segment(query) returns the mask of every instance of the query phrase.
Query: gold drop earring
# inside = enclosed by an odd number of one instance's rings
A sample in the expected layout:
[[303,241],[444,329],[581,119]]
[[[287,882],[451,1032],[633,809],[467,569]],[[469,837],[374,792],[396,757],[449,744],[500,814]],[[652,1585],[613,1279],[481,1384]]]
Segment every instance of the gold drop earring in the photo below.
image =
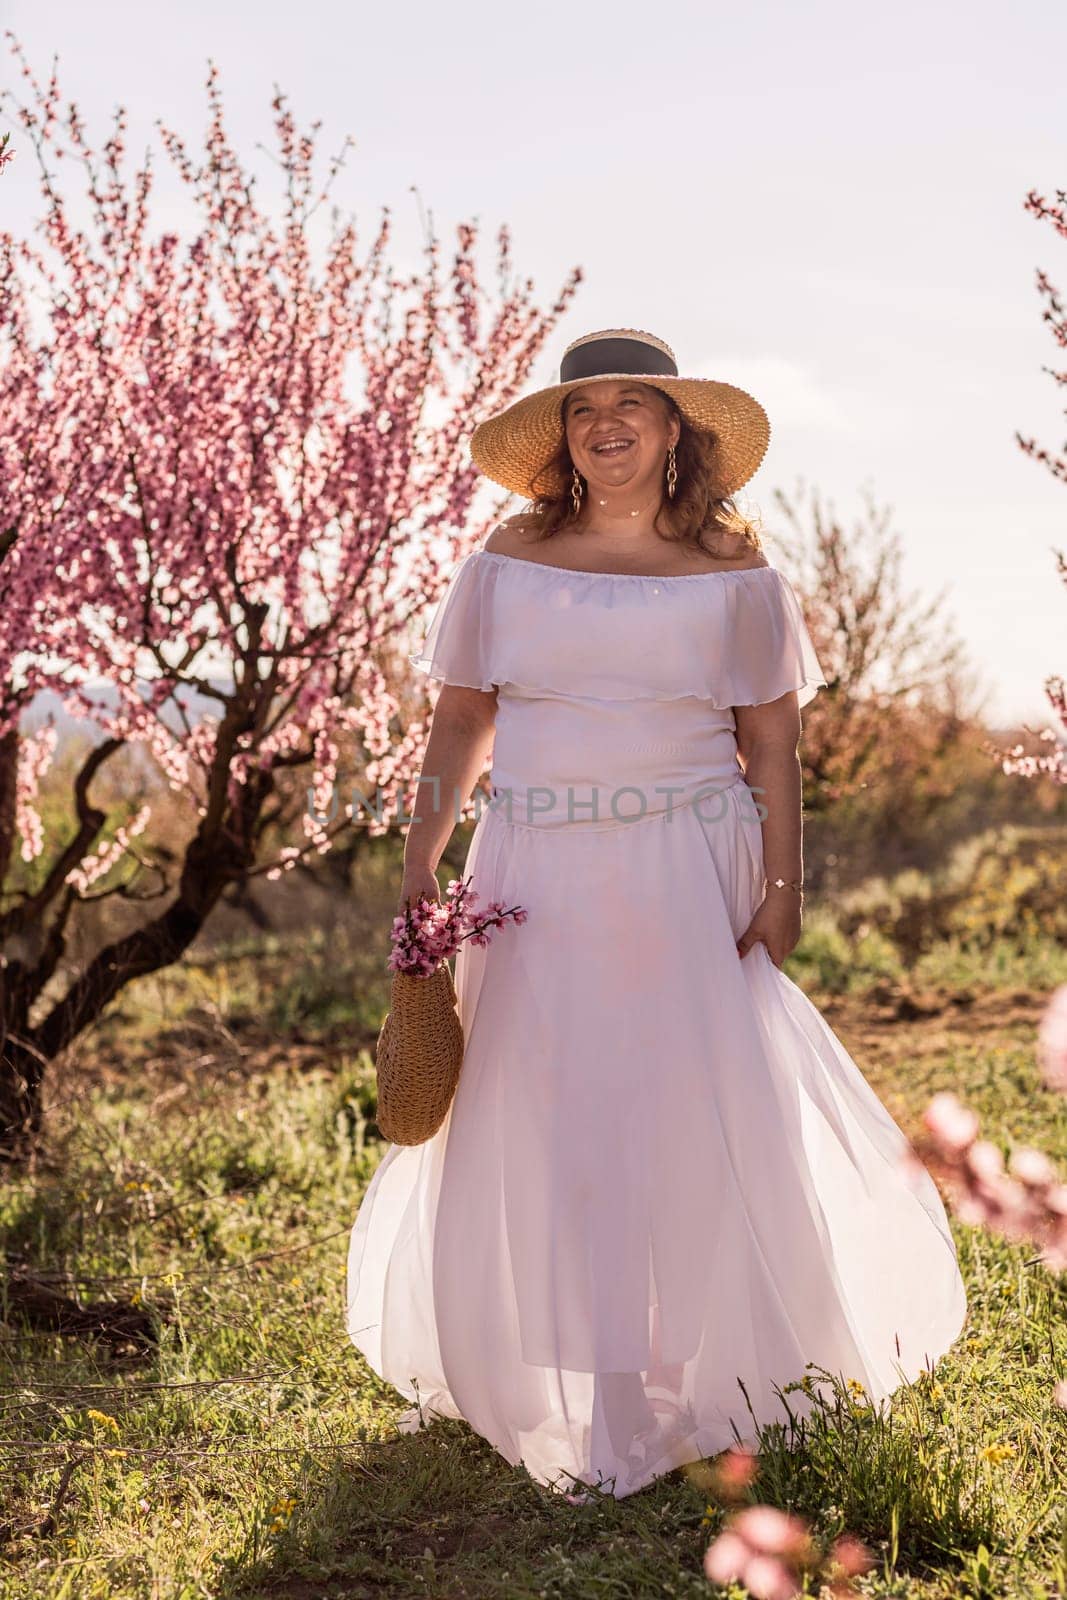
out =
[[667,467],[666,482],[668,498],[673,499],[675,495],[677,476],[675,446],[673,442],[669,447],[667,458]]
[[573,517],[577,518],[581,512],[582,492],[582,481],[578,469],[574,466],[572,475],[571,496]]

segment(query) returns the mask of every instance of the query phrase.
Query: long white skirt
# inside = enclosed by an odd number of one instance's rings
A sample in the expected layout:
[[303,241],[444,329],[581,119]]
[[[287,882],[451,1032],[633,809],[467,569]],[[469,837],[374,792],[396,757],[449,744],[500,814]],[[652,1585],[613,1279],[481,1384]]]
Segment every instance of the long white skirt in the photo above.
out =
[[[492,810],[480,817],[465,865],[482,899],[526,906],[528,922],[496,930],[487,948],[464,944],[455,967],[467,1051],[454,1104],[436,1137],[420,1147],[388,1146],[361,1203],[350,1241],[347,1331],[373,1369],[430,1416],[461,1418],[537,1481],[566,1490],[593,1483],[622,1498],[673,1468],[755,1439],[755,1426],[788,1420],[779,1389],[817,1367],[862,1384],[874,1404],[933,1364],[959,1336],[967,1306],[949,1223],[932,1178],[906,1168],[906,1138],[813,1005],[758,944],[740,963],[734,948],[762,893],[762,846],[743,783],[727,790],[725,815],[706,822],[695,807],[599,830],[516,825]],[[797,1393],[786,1397],[795,1415],[810,1409]]]

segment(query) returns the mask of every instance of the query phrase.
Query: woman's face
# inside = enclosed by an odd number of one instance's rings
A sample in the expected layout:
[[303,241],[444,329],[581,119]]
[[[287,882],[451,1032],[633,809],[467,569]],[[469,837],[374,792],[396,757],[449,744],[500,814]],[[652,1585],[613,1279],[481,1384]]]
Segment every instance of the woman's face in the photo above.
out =
[[563,413],[566,438],[572,461],[594,492],[597,488],[643,492],[662,479],[668,447],[678,440],[680,428],[661,392],[652,386],[624,380],[597,380],[570,391],[565,400]]

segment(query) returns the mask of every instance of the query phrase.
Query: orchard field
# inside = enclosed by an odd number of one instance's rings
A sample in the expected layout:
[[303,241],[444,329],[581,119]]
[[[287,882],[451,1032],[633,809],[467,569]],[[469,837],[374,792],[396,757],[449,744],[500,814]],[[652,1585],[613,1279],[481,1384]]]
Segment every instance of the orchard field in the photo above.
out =
[[[737,1510],[713,1465],[695,1462],[630,1497],[571,1504],[542,1490],[462,1422],[400,1430],[407,1403],[370,1371],[344,1331],[348,1233],[385,1147],[376,1123],[374,1044],[389,1001],[388,944],[401,878],[401,834],[329,807],[338,787],[380,796],[394,817],[422,768],[436,700],[410,657],[456,566],[510,510],[468,457],[472,422],[511,406],[561,339],[586,269],[553,256],[551,289],[536,288],[501,216],[437,229],[417,190],[416,250],[384,203],[368,227],[349,214],[348,138],[326,159],[280,89],[272,97],[271,201],[230,129],[217,64],[209,57],[202,142],[160,119],[143,159],[120,104],[101,137],[9,33],[12,87],[1,90],[0,182],[31,170],[38,193],[34,228],[0,228],[0,1352],[0,1600],[646,1600],[728,1593],[704,1564]],[[923,1137],[936,1095],[962,1167],[976,1149],[993,1194],[1022,1190],[1062,1230],[1067,1183],[1067,685],[1045,680],[1046,727],[993,728],[985,702],[1030,614],[1003,595],[1003,655],[974,672],[943,597],[910,590],[924,528],[902,535],[872,501],[854,523],[762,479],[757,520],[770,558],[793,584],[827,682],[804,715],[806,930],[788,963],[909,1137]],[[827,1592],[926,1600],[1066,1600],[1067,1585],[1067,1276],[1022,1229],[998,1228],[989,1195],[952,1223],[970,1300],[966,1327],[946,1358],[875,1410],[856,1383],[808,1373],[804,1424],[763,1430],[747,1509],[801,1516],[823,1550],[842,1535],[864,1543],[867,1569]],[[962,293],[936,256],[956,314],[981,305],[982,325],[955,389],[983,398],[1034,361],[1001,343],[1000,370],[984,371],[988,332],[1017,326],[970,281],[979,255],[961,250]],[[1015,496],[995,548],[967,539],[967,573],[992,576],[1037,538]],[[1067,484],[1067,460],[1003,425],[1003,452]],[[1067,193],[1017,196],[1048,241],[1067,239]],[[1042,267],[1035,280],[1051,349],[1067,346],[1064,300]],[[438,869],[442,886],[461,873],[471,832],[467,810]],[[909,450],[919,437],[910,338],[884,360],[907,363]],[[701,532],[741,513],[703,485]],[[969,477],[997,445],[968,440],[954,470]],[[1056,993],[1064,1025],[1052,1074],[1045,1039]],[[554,66],[576,66],[585,108],[589,61],[569,47]],[[857,461],[880,426],[857,406]],[[985,230],[1000,233],[1004,192],[989,190]],[[763,1567],[758,1600],[796,1595]],[[940,451],[930,491],[959,497]],[[829,299],[806,318],[816,328],[842,313]],[[152,96],[157,77],[115,59]],[[1058,599],[1067,555],[1046,563]],[[887,223],[875,206],[878,278]]]
[[[120,1301],[149,1316],[151,1339],[58,1335],[9,1321],[2,1330],[4,1499],[0,1591],[5,1600],[287,1596],[295,1600],[418,1596],[478,1600],[711,1595],[701,1558],[723,1515],[701,1467],[677,1470],[637,1496],[575,1508],[550,1498],[461,1423],[438,1420],[419,1434],[400,1433],[394,1420],[407,1403],[370,1372],[343,1332],[343,1289],[348,1228],[383,1147],[374,1122],[373,1039],[387,1004],[386,936],[397,863],[394,845],[369,853],[357,868],[353,891],[318,928],[248,934],[239,917],[174,968],[135,984],[50,1080],[46,1139],[33,1165],[3,1196],[9,1255],[49,1264],[56,1281],[86,1304]],[[1067,1414],[1051,1403],[1052,1386],[1067,1364],[1064,1286],[1016,1246],[953,1222],[971,1303],[967,1326],[950,1355],[874,1414],[857,1395],[827,1385],[803,1440],[764,1435],[757,1498],[803,1511],[826,1538],[847,1529],[864,1539],[878,1562],[860,1592],[911,1597],[1062,1595],[1066,1586]],[[833,915],[815,903],[789,971],[816,999],[902,1127],[915,1134],[932,1093],[949,1086],[979,1113],[987,1138],[1067,1157],[1067,1102],[1041,1086],[1033,1056],[1036,1024],[1051,987],[1067,980],[1063,827],[976,839],[944,873],[859,885]],[[456,834],[441,879],[461,864],[464,836]]]

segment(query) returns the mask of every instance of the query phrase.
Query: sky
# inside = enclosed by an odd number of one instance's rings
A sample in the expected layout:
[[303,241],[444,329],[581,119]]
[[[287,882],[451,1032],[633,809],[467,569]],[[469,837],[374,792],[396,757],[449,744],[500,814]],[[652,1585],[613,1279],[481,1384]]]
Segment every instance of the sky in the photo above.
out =
[[[181,225],[179,185],[167,187],[156,117],[198,143],[207,121],[204,81],[209,57],[220,71],[227,125],[244,158],[269,180],[272,94],[280,86],[301,126],[319,119],[322,162],[351,134],[355,144],[333,194],[370,231],[383,204],[392,208],[399,251],[415,247],[420,199],[445,237],[462,220],[478,219],[487,241],[507,222],[516,264],[547,304],[577,264],[585,279],[530,383],[551,383],[569,340],[604,326],[647,328],[674,347],[682,374],[739,383],[765,405],[773,429],[767,457],[738,500],[773,536],[787,528],[772,496],[819,500],[850,525],[873,500],[902,539],[907,586],[924,595],[943,592],[995,719],[1045,721],[1044,678],[1067,669],[1067,591],[1055,576],[1055,549],[1067,549],[1067,488],[1019,449],[1016,432],[1056,453],[1065,450],[1064,399],[1046,368],[1063,367],[1035,285],[1038,268],[1067,296],[1067,241],[1023,209],[1031,188],[1051,202],[1067,182],[1067,96],[1061,91],[1067,12],[1060,0],[1004,5],[719,4],[680,0],[669,6],[551,0],[521,9],[482,1],[397,6],[330,0],[162,3],[0,0],[0,17],[44,78],[57,51],[63,101],[75,98],[101,144],[116,104],[127,108],[131,156],[156,146],[160,225]],[[28,234],[41,209],[28,148],[1,177],[5,226]],[[4,41],[0,81],[17,90],[20,81]]]

